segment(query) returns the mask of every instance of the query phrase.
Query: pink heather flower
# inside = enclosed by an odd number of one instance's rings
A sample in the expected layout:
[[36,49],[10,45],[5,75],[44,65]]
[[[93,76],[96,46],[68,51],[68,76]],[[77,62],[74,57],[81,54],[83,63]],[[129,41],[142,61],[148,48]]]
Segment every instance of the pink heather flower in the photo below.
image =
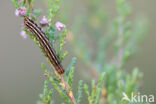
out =
[[15,11],[15,15],[18,16],[19,16],[19,10],[16,9]]
[[19,13],[21,16],[25,16],[27,13],[27,11],[25,7],[21,7],[20,9],[19,7]]
[[56,22],[55,25],[58,31],[62,31],[66,28],[66,24],[65,26],[64,24],[60,22]]
[[22,8],[16,9],[15,14],[16,16],[20,16],[19,15],[23,17],[24,16],[27,14],[27,11],[25,7],[20,7]]
[[40,22],[41,27],[42,26],[46,26],[49,22],[48,20],[44,15]]
[[24,40],[25,39],[29,37],[28,36],[25,31],[22,30],[20,34]]

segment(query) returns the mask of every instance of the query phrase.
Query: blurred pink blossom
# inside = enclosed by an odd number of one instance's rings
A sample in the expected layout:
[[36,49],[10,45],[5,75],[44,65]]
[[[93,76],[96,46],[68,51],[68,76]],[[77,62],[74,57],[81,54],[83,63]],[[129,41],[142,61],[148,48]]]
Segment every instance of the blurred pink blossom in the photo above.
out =
[[15,10],[15,15],[18,16],[19,16],[19,15],[23,17],[24,16],[27,14],[27,11],[25,7],[21,7],[21,8]]
[[58,31],[62,31],[66,28],[66,24],[65,26],[64,24],[60,22],[56,22],[55,25]]
[[28,36],[25,31],[22,30],[20,33],[20,34],[24,40],[25,39],[29,37]]
[[19,16],[19,10],[16,9],[15,11],[15,15],[18,16]]
[[47,16],[43,16],[43,17],[40,22],[41,27],[42,26],[46,26],[49,22],[47,18],[45,17]]

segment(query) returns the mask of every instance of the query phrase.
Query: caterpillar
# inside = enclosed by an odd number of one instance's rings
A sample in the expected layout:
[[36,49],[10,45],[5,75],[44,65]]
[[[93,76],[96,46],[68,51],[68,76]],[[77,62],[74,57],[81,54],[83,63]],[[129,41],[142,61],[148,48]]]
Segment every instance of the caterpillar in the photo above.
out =
[[56,54],[55,50],[54,49],[50,43],[46,35],[45,34],[37,24],[32,20],[27,17],[25,17],[24,20],[24,25],[26,28],[28,30],[34,35],[39,42],[39,43],[43,49],[47,56],[50,62],[53,66],[57,72],[59,74],[63,74],[65,71],[57,55]]

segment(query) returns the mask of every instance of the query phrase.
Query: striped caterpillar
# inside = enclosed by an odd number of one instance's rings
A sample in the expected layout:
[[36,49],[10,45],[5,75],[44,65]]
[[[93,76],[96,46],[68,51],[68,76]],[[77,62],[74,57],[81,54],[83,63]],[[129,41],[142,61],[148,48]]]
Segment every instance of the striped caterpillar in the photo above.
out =
[[24,24],[26,28],[27,29],[32,33],[33,33],[36,38],[39,42],[39,43],[45,52],[52,65],[53,65],[55,69],[58,73],[59,74],[63,74],[65,71],[62,65],[61,64],[61,63],[57,55],[56,54],[55,50],[54,49],[50,43],[44,32],[39,28],[37,24],[32,21],[34,20],[32,20],[27,17],[25,17],[24,20]]

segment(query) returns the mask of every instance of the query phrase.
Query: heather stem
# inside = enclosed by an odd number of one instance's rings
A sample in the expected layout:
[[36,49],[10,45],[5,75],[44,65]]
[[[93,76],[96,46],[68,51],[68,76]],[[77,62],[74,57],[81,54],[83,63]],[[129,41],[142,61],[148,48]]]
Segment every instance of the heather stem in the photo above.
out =
[[74,96],[72,91],[69,90],[69,86],[65,81],[62,75],[58,75],[58,76],[60,80],[63,84],[63,86],[65,89],[73,104],[77,104]]

